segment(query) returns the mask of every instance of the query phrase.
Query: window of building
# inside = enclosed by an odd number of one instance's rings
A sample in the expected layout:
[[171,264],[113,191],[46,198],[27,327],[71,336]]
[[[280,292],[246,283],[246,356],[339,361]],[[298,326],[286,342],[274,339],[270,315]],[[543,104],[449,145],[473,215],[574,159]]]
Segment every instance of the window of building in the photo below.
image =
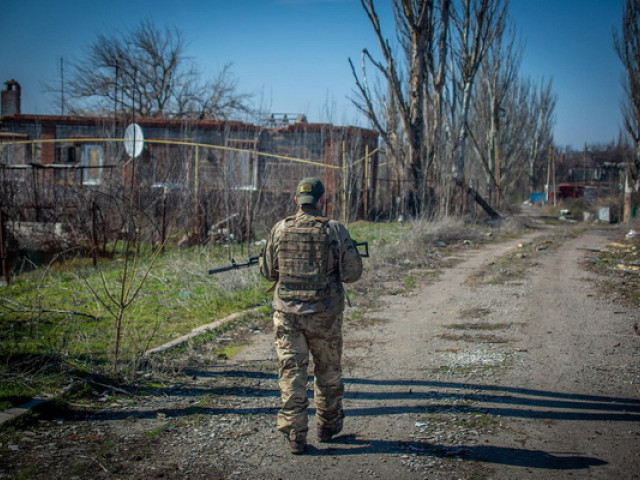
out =
[[231,188],[238,190],[246,190],[253,191],[258,189],[258,156],[255,151],[256,147],[256,141],[252,140],[228,140],[227,145],[234,148],[234,150],[227,150],[225,153],[227,168],[228,181]]
[[3,163],[7,165],[22,165],[26,163],[26,145],[22,144],[16,144],[12,145],[10,144],[8,145],[2,145],[2,148],[0,148],[0,157]]
[[182,188],[187,181],[186,177],[191,156],[191,149],[183,146],[165,145],[155,146],[151,151],[150,159],[151,161],[151,170],[150,174],[153,182],[152,186],[156,188],[175,189]]
[[83,180],[84,185],[97,185],[101,183],[102,179],[103,154],[103,150],[102,146],[96,145],[82,145],[82,152]]
[[56,145],[56,149],[55,153],[56,157],[55,159],[55,163],[60,164],[67,164],[76,163],[76,146],[68,144],[60,144]]

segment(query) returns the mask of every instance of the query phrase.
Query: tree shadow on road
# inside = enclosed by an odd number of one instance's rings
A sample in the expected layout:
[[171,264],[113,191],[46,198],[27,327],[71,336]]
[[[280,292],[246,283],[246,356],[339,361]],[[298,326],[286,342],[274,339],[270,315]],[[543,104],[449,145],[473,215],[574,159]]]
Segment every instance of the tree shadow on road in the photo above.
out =
[[[345,378],[345,400],[372,401],[372,406],[349,408],[349,416],[387,415],[413,413],[435,413],[448,410],[456,400],[464,400],[469,406],[456,405],[458,411],[479,412],[507,417],[567,420],[640,422],[640,400],[633,398],[578,394],[537,389],[472,383],[392,379],[388,380]],[[196,376],[254,379],[260,381],[260,386],[205,386],[206,393],[224,395],[248,397],[278,397],[277,376],[269,373],[242,371],[199,371]],[[309,396],[314,396],[310,389]],[[200,395],[201,391],[192,394]],[[397,401],[395,405],[388,404]]]
[[[570,421],[640,422],[640,400],[635,398],[578,394],[537,389],[474,383],[432,381],[409,379],[378,379],[346,378],[346,415],[353,418],[371,416],[389,417],[391,423],[396,415],[416,414],[417,418],[432,414],[475,415],[479,413],[490,416],[528,419]],[[275,416],[279,403],[279,393],[276,374],[248,370],[205,368],[188,372],[195,383],[174,386],[169,389],[156,389],[154,396],[169,396],[177,407],[165,407],[115,409],[75,411],[72,417],[82,420],[112,420],[136,418],[156,418],[159,414],[168,419],[199,415],[215,416],[230,415],[262,416],[261,422]],[[308,455],[401,454],[438,457],[542,469],[575,470],[608,463],[598,458],[492,445],[445,446],[417,440],[413,441],[371,439],[358,435],[341,435],[322,447],[309,446]],[[201,396],[218,398],[217,405],[193,403],[193,399]],[[252,404],[251,399],[268,398],[267,405],[263,402]],[[315,410],[311,407],[308,414],[313,415]]]
[[[378,416],[385,415],[446,413],[454,409],[459,413],[477,413],[514,418],[558,420],[640,422],[640,399],[597,395],[586,395],[527,388],[454,382],[410,380],[386,380],[345,378],[346,390],[345,395],[348,416]],[[205,413],[210,415],[233,414],[259,415],[273,412],[277,407],[279,392],[277,385],[277,375],[270,373],[235,370],[219,371],[202,370],[188,372],[193,377],[207,378],[204,383],[153,390],[155,395],[186,399],[204,396],[224,396],[230,398],[273,398],[273,407],[252,407],[248,405],[219,407],[194,406],[170,409],[163,408],[144,410],[129,409],[125,412],[106,410],[93,414],[104,418],[115,419],[122,415],[140,418],[154,417],[159,412],[171,417],[180,417],[197,413]],[[216,378],[237,379],[232,385],[224,383],[216,384]],[[133,394],[148,394],[152,392],[140,391]],[[358,406],[349,407],[349,399]],[[250,384],[245,384],[242,379],[248,380]],[[311,388],[308,396],[313,397]]]
[[418,441],[414,442],[376,440],[359,438],[354,435],[343,435],[333,439],[326,449],[319,449],[312,446],[308,447],[308,455],[334,455],[391,454],[405,454],[410,453],[417,456],[424,456],[458,458],[464,460],[540,469],[571,470],[585,469],[594,466],[604,465],[608,462],[596,458],[573,455],[555,455],[539,450],[521,449],[487,445],[475,446],[456,446],[452,447],[432,444]]

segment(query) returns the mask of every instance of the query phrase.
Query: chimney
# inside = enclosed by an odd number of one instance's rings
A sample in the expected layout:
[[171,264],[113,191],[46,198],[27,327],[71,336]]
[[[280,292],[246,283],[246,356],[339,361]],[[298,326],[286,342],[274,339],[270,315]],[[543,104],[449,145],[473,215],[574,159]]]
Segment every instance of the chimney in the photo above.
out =
[[13,79],[6,82],[5,81],[6,89],[1,92],[1,101],[0,116],[21,114],[21,88],[18,82]]

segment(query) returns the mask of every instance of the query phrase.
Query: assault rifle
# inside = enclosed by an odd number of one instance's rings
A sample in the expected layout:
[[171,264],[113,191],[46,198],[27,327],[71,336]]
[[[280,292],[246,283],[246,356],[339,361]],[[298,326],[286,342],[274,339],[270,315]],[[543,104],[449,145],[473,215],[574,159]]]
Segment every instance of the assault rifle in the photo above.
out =
[[226,266],[214,268],[208,270],[208,274],[212,275],[223,272],[241,268],[245,267],[249,267],[258,263],[259,257],[250,257],[246,263],[238,263],[233,259],[231,259],[231,264]]
[[[247,262],[243,263],[238,263],[233,259],[231,259],[231,264],[226,266],[214,268],[208,270],[208,274],[211,275],[250,266],[258,264],[259,257],[250,257]],[[369,258],[368,241],[360,242],[354,242],[355,246],[358,251],[359,255],[364,258]],[[361,246],[363,250],[360,249]]]

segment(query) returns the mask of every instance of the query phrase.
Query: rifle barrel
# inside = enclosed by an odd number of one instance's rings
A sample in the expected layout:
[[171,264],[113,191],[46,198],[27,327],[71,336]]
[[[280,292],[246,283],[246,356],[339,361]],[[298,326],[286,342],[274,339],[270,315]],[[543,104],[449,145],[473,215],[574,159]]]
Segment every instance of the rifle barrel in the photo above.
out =
[[233,258],[230,265],[209,269],[208,272],[210,275],[232,270],[237,269],[244,267],[248,267],[257,264],[259,260],[259,257],[250,257],[246,263],[236,263]]
[[219,273],[235,269],[237,267],[236,263],[231,265],[214,268],[208,270],[208,274],[212,275],[213,274]]

